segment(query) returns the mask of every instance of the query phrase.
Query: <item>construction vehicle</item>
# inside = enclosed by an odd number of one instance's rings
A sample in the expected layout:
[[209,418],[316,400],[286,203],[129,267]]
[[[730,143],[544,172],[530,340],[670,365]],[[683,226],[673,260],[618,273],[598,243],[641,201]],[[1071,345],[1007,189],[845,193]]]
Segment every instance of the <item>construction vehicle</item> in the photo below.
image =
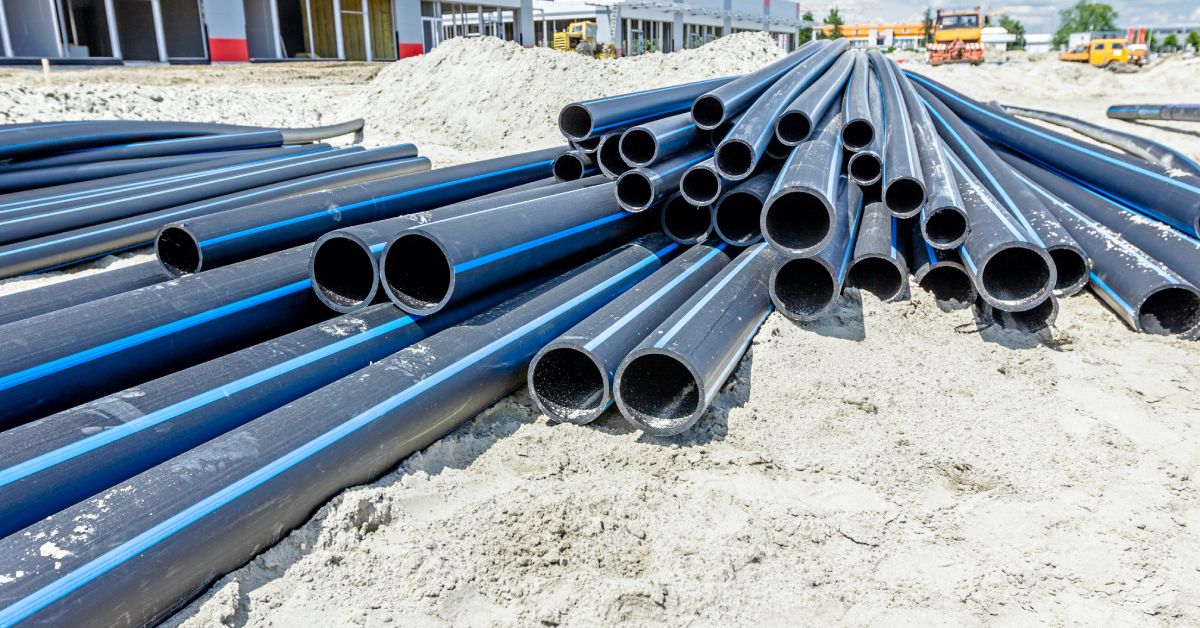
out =
[[597,30],[597,23],[593,21],[571,22],[565,31],[555,32],[553,36],[552,48],[561,52],[574,52],[588,56],[599,58],[612,58],[616,56],[614,47],[610,45],[599,45],[596,38]]
[[934,30],[932,43],[928,44],[927,49],[930,64],[935,66],[947,63],[968,63],[979,66],[984,60],[984,53],[982,38],[983,16],[978,6],[973,10],[950,11],[938,9],[933,25]]
[[1141,66],[1145,61],[1145,51],[1144,46],[1137,48],[1133,45],[1128,45],[1124,38],[1096,38],[1085,42],[1059,55],[1060,61],[1087,63],[1093,66],[1104,68],[1113,63],[1126,63]]

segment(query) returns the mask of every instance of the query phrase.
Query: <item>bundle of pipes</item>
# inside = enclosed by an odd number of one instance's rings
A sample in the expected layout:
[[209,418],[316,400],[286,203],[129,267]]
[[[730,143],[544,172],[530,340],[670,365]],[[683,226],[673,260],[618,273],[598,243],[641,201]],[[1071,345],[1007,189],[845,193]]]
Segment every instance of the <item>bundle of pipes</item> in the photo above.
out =
[[[736,368],[771,311],[805,322],[829,314],[845,288],[868,290],[887,302],[905,298],[911,279],[947,308],[976,308],[980,318],[1030,333],[1052,324],[1061,298],[1091,286],[1132,328],[1145,332],[1194,335],[1200,327],[1197,181],[1143,161],[1033,127],[899,68],[886,58],[822,40],[753,73],[571,104],[559,116],[569,146],[422,172],[294,187],[276,196],[232,197],[144,212],[163,226],[154,239],[160,268],[139,265],[38,290],[0,322],[0,422],[0,522],[0,574],[22,574],[0,579],[0,623],[154,623],[284,535],[340,489],[371,480],[522,384],[553,420],[588,424],[614,406],[635,427],[658,437],[679,434],[697,423]],[[104,202],[128,188],[153,195],[156,183],[137,178],[104,190],[61,189],[54,208]],[[57,534],[83,519],[87,533]],[[177,172],[174,187],[185,187],[194,173]]]

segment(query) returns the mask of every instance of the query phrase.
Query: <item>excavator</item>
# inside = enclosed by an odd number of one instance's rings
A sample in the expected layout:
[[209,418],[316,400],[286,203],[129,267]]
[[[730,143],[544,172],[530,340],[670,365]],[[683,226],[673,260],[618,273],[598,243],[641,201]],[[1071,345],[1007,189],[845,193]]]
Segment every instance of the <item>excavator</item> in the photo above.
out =
[[598,45],[597,38],[597,23],[593,21],[585,21],[583,22],[573,22],[568,25],[566,31],[555,32],[553,36],[552,48],[561,52],[575,52],[588,56],[599,58],[612,58],[616,56],[616,49],[610,45]]
[[984,51],[982,40],[983,16],[978,6],[973,10],[960,10],[954,11],[938,10],[933,25],[933,42],[927,45],[927,50],[930,64],[935,66],[947,63],[967,63],[978,65],[984,62]]

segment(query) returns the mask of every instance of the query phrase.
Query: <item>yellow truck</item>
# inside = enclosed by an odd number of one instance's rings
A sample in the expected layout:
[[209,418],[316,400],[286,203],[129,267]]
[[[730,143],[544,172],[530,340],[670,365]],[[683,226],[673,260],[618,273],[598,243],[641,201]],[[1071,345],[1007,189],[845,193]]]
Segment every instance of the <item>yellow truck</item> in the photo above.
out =
[[960,10],[956,11],[938,10],[934,22],[933,41],[926,46],[930,64],[935,66],[947,63],[968,63],[979,66],[984,60],[984,51],[982,43],[982,14],[978,6],[973,10]]
[[1132,49],[1123,38],[1102,38],[1089,41],[1059,55],[1061,61],[1086,63],[1098,67],[1106,67],[1113,63],[1127,63],[1141,66],[1145,62],[1144,50]]

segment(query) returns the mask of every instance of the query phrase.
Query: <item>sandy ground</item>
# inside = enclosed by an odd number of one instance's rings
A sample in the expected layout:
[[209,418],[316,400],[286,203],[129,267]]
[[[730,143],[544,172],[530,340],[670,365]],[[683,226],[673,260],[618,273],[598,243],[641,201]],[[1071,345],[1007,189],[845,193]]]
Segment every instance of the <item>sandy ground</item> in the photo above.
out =
[[[801,326],[773,314],[706,417],[692,431],[673,439],[651,438],[631,429],[614,411],[587,427],[550,424],[520,390],[370,486],[351,488],[318,511],[309,523],[220,583],[173,619],[171,625],[572,625],[625,624],[1173,625],[1200,624],[1200,508],[1195,477],[1200,474],[1200,344],[1132,333],[1089,292],[1063,301],[1056,329],[1037,337],[980,328],[968,312],[944,313],[920,290],[907,302],[886,305],[868,295],[849,294],[829,320]],[[180,117],[295,126],[360,115],[369,119],[367,142],[415,141],[441,164],[558,142],[553,113],[569,100],[751,69],[777,54],[760,38],[744,36],[707,50],[606,63],[486,42],[452,42],[433,55],[388,66],[256,66],[55,72],[48,81],[26,70],[0,74],[0,121],[81,117]],[[1018,61],[975,68],[907,64],[975,97],[1053,109],[1102,123],[1108,103],[1195,100],[1200,64],[1173,60],[1128,76],[1050,61]],[[1200,130],[1178,124],[1138,125],[1146,134],[1200,158]],[[0,282],[0,293],[20,290],[34,280]]]

